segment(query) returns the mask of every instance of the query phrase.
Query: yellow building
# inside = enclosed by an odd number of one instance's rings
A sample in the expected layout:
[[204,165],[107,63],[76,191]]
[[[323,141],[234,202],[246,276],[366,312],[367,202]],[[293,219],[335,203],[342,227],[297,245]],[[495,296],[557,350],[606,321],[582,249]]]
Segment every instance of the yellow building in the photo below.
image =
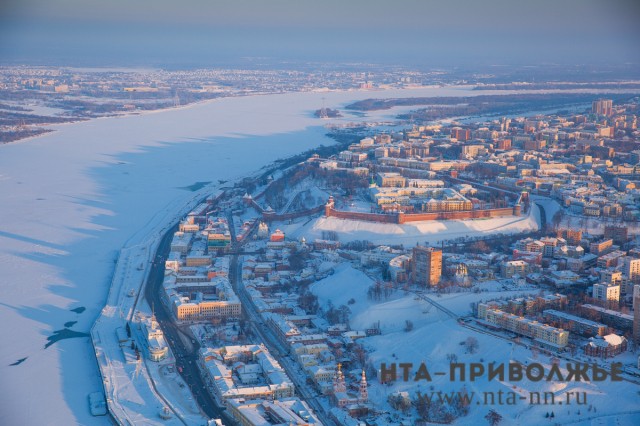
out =
[[517,316],[497,309],[488,309],[486,312],[486,321],[490,323],[518,334],[526,336],[538,341],[544,344],[548,343],[553,347],[561,349],[568,345],[569,333],[562,329],[557,328],[522,317]]

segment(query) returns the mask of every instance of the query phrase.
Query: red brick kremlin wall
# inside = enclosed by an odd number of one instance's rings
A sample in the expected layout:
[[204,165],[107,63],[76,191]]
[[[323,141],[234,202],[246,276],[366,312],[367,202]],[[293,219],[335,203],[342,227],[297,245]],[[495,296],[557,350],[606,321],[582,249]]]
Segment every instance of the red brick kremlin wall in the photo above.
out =
[[450,220],[465,219],[488,218],[511,216],[521,216],[521,207],[517,205],[513,207],[465,211],[445,212],[419,213],[402,213],[384,214],[357,212],[352,212],[336,210],[328,204],[325,208],[325,216],[346,219],[385,223],[392,223],[401,224],[411,222],[433,220]]

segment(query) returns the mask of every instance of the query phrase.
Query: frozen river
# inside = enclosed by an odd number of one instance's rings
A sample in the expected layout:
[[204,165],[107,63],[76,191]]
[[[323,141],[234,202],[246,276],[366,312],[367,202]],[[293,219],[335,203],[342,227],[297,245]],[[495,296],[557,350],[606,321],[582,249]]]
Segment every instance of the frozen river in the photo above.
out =
[[[467,86],[408,90],[300,93],[227,98],[183,108],[131,116],[107,118],[57,126],[55,132],[20,142],[0,146],[0,340],[0,410],[4,424],[36,425],[49,424],[106,424],[107,420],[90,417],[86,394],[102,389],[90,340],[84,337],[59,340],[45,349],[52,335],[80,336],[88,332],[105,301],[117,250],[158,211],[192,195],[188,187],[198,182],[232,181],[281,158],[333,141],[325,136],[324,124],[333,122],[314,118],[311,113],[323,104],[333,109],[356,100],[372,97],[489,95],[488,91],[472,91]],[[386,120],[407,108],[376,112],[365,118],[350,117],[332,120],[339,122],[362,120]]]

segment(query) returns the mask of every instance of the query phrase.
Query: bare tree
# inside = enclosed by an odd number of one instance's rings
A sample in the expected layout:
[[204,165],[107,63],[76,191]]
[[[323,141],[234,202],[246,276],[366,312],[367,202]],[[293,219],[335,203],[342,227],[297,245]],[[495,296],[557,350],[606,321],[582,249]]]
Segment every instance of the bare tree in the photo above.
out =
[[413,322],[409,320],[406,320],[405,325],[404,331],[407,332],[409,332],[413,330],[414,326]]
[[485,418],[491,426],[495,426],[499,424],[502,420],[503,418],[499,413],[492,409],[491,409],[487,415],[486,414]]
[[466,339],[464,343],[466,349],[468,353],[473,354],[476,352],[479,346],[478,340],[474,337],[471,336]]

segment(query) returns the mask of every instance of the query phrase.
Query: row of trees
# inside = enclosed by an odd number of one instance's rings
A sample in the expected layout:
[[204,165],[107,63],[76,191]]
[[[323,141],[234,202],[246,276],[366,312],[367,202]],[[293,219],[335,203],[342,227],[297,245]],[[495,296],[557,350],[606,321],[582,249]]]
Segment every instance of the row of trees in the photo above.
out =
[[[395,393],[390,395],[387,400],[391,407],[406,414],[410,411],[414,406],[421,420],[415,424],[440,423],[449,424],[458,418],[469,415],[471,401],[464,386],[460,391],[450,393],[451,398],[436,398],[418,393],[414,399],[410,399],[406,393]],[[492,408],[484,417],[490,426],[496,426],[502,422],[503,416]],[[553,412],[546,414],[545,418],[555,418]]]
[[324,312],[324,316],[329,323],[333,325],[343,323],[344,324],[348,323],[349,317],[351,311],[349,307],[345,305],[335,307],[330,300],[327,305],[327,310]]
[[469,413],[469,408],[470,402],[466,388],[463,386],[461,390],[457,392],[453,392],[449,394],[450,398],[434,398],[432,394],[428,395],[424,395],[418,392],[413,402],[417,412],[421,419],[426,422],[430,422],[450,424],[456,419],[460,417],[465,416]]
[[393,293],[394,289],[393,287],[393,283],[387,281],[387,282],[376,281],[367,291],[367,296],[369,300],[379,301],[385,299],[383,300],[388,300]]

